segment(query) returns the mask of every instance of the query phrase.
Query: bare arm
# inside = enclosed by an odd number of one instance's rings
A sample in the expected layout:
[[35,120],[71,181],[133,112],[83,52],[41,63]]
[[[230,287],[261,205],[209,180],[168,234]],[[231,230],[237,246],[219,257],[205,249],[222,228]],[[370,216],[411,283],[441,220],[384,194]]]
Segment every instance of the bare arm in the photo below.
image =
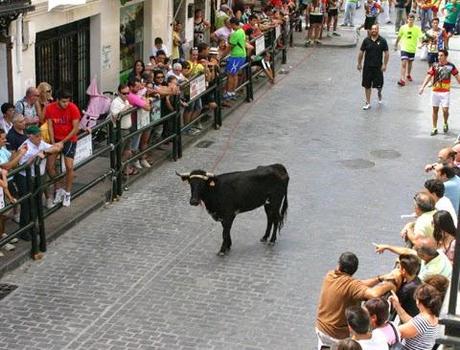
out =
[[392,290],[396,290],[396,287],[394,283],[389,281],[385,281],[373,287],[366,290],[365,295],[364,295],[366,299],[370,299],[382,296],[384,294]]
[[398,255],[405,254],[410,254],[415,255],[417,254],[415,250],[409,248],[403,247],[394,246],[385,244],[376,244],[374,243],[376,253],[382,254],[385,250],[387,250],[393,253]]
[[388,64],[390,55],[389,56],[389,51],[387,50],[388,51],[384,51],[384,61],[383,65],[382,70],[385,71]]
[[59,141],[63,143],[69,140],[75,135],[77,134],[80,128],[79,124],[79,120],[72,120],[72,129],[70,133],[69,133],[63,140]]
[[364,56],[364,51],[362,51],[360,50],[358,55],[358,59],[357,68],[360,72],[362,69],[362,63]]

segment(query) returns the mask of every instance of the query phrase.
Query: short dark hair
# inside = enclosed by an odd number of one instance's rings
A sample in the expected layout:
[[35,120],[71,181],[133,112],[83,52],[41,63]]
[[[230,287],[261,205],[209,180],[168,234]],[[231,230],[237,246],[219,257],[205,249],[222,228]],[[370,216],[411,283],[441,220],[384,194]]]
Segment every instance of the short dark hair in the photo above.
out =
[[161,37],[156,37],[154,40],[154,44],[163,44],[163,41]]
[[156,54],[157,58],[159,55],[163,55],[166,56],[166,54],[164,50],[158,50]]
[[447,58],[449,54],[448,51],[449,50],[444,49],[441,49],[437,52],[440,53],[442,52]]
[[240,20],[238,18],[234,17],[233,16],[230,20],[230,24],[238,25],[240,24]]
[[435,21],[439,22],[440,21],[439,18],[435,17],[433,18],[432,18],[431,22],[433,23]]
[[348,338],[346,339],[340,340],[337,344],[336,350],[362,350],[362,348],[360,344],[356,341],[350,338]]
[[370,316],[376,315],[376,326],[379,327],[383,325],[388,321],[389,315],[389,305],[387,301],[385,299],[381,298],[374,298],[367,301],[366,301],[364,305],[368,312]]
[[411,13],[406,17],[410,18],[414,18],[415,20],[415,14]]
[[411,254],[403,254],[399,255],[399,263],[402,268],[410,275],[413,276],[417,275],[420,269],[421,264],[420,259],[417,255]]
[[1,104],[1,110],[2,114],[4,114],[11,108],[13,108],[14,110],[15,106],[14,105],[8,102]]
[[117,91],[118,89],[118,93],[119,92],[124,89],[128,87],[128,84],[122,83],[120,84],[119,85]]
[[350,275],[352,275],[357,271],[359,263],[359,261],[357,257],[354,253],[350,252],[343,252],[339,258],[339,270],[346,273]]
[[3,134],[7,133],[6,132],[3,128],[0,128],[0,135]]
[[206,49],[210,47],[210,45],[204,42],[200,43],[197,46],[198,52],[201,52]]
[[141,81],[141,80],[137,78],[132,78],[134,79],[130,79],[128,82],[128,87],[133,87],[137,84],[135,83],[140,83]]
[[352,306],[347,308],[345,312],[346,320],[347,318],[347,323],[354,332],[358,334],[367,334],[370,329],[370,321],[369,314],[366,309],[358,305],[356,306]]
[[56,92],[56,96],[57,100],[64,99],[71,99],[72,97],[72,92],[70,90],[64,89]]
[[444,183],[441,181],[437,179],[430,179],[425,181],[424,186],[430,193],[434,193],[438,198],[440,198],[444,196],[445,188]]
[[253,14],[252,14],[248,17],[248,21],[250,21],[254,19],[258,19],[257,15]]
[[421,254],[430,257],[435,257],[439,254],[436,248],[423,244],[423,245],[414,248],[419,256]]
[[[441,168],[439,170],[441,174],[441,175],[445,175],[448,179],[451,179],[454,175],[455,177],[455,173],[452,167],[446,162],[442,162],[441,164]],[[441,53],[441,50],[440,51]]]

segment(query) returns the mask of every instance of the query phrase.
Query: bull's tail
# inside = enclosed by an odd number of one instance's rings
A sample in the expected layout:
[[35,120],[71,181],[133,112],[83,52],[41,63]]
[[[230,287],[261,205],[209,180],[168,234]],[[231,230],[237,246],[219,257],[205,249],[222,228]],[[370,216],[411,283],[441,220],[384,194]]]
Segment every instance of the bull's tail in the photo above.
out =
[[287,218],[288,200],[288,188],[289,176],[286,181],[285,192],[283,198],[282,204],[280,212],[279,221],[278,232],[280,233],[281,228],[283,227],[285,222]]

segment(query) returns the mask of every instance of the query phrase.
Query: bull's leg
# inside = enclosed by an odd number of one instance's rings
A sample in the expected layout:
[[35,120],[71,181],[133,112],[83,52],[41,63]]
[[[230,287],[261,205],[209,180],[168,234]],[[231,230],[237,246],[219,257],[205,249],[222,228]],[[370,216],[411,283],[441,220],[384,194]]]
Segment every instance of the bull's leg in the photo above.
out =
[[270,233],[273,223],[271,212],[271,206],[267,204],[265,204],[264,207],[266,213],[267,219],[267,225],[266,230],[264,236],[259,240],[262,242],[266,242],[269,237]]
[[274,245],[276,241],[277,237],[277,233],[279,225],[279,221],[274,219],[273,230],[269,243],[270,245]]
[[224,218],[222,222],[223,230],[223,240],[221,248],[219,252],[218,253],[219,256],[223,256],[228,250],[229,252],[232,243],[231,240],[230,232],[232,225],[235,216],[230,216],[232,217]]

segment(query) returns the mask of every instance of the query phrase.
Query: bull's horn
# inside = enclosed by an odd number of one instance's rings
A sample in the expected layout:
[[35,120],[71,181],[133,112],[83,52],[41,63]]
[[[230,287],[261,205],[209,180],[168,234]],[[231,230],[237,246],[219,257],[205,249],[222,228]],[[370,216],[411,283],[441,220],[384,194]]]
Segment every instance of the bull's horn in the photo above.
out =
[[216,176],[212,173],[208,173],[207,171],[206,176],[209,177],[214,177]]
[[176,172],[178,171],[175,171],[176,175],[182,177],[189,177],[190,175],[190,173],[181,173],[183,174]]

